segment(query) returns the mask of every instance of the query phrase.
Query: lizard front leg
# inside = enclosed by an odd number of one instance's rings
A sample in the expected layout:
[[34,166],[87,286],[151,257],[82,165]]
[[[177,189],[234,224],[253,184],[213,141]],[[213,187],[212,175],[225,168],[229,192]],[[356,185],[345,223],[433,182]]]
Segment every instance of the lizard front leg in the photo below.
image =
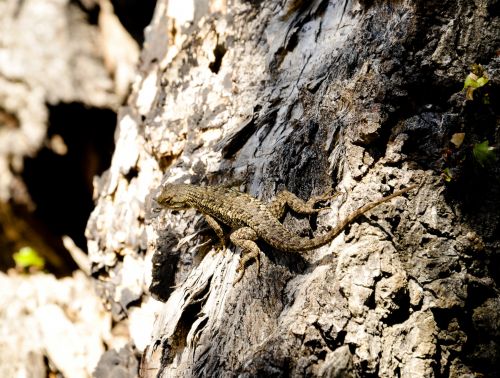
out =
[[240,281],[244,274],[245,270],[245,266],[248,261],[255,259],[257,264],[257,272],[260,273],[260,257],[259,259],[260,250],[255,241],[258,237],[257,233],[253,229],[249,227],[242,227],[233,232],[230,237],[231,242],[242,249],[242,254],[237,271],[239,274],[235,281],[234,281],[233,285]]
[[204,217],[208,224],[214,231],[219,239],[220,243],[219,245],[216,245],[215,249],[218,251],[225,248],[226,243],[225,242],[225,236],[223,228],[217,220],[211,216],[207,214],[203,214]]
[[267,206],[269,210],[277,219],[281,219],[283,216],[287,207],[299,214],[311,215],[316,213],[323,209],[315,209],[314,206],[319,202],[325,201],[334,197],[337,194],[332,194],[332,189],[323,194],[312,197],[306,202],[299,198],[291,192],[285,190],[278,193],[276,196]]

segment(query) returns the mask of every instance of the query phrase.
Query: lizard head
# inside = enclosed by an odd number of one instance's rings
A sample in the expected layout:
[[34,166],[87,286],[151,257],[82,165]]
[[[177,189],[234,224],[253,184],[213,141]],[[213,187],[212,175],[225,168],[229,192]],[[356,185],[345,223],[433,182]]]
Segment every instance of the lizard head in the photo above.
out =
[[186,209],[190,208],[189,201],[188,185],[180,184],[164,184],[159,190],[155,200],[160,206],[165,208],[179,210]]

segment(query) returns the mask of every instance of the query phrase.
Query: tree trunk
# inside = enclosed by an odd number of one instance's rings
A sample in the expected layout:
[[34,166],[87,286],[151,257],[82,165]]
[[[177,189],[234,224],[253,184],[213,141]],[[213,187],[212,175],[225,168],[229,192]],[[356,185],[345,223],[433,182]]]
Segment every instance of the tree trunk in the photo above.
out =
[[[138,47],[109,10],[100,14],[98,26],[88,21],[89,13],[97,13],[97,6],[92,0],[88,0],[89,9],[68,0],[8,0],[0,2],[0,230],[0,247],[3,252],[0,256],[0,269],[5,270],[13,265],[12,253],[29,244],[44,256],[52,272],[67,274],[71,261],[60,239],[60,235],[69,235],[83,249],[86,243],[83,233],[87,219],[93,207],[92,196],[92,176],[109,167],[109,154],[113,147],[113,133],[116,120],[115,111],[125,98],[124,87],[128,88],[138,55]],[[112,62],[111,35],[113,44],[121,43],[120,63]],[[108,0],[101,0],[103,6]]]
[[[495,0],[403,1],[215,1],[197,2],[192,12],[181,12],[180,2],[159,0],[153,21],[147,32],[139,78],[119,119],[117,145],[111,169],[97,181],[98,201],[86,231],[95,275],[118,320],[127,315],[135,344],[143,353],[140,376],[351,376],[410,377],[496,375],[500,373],[498,269],[499,225],[499,168],[488,163],[496,157],[489,146],[498,144],[499,4]],[[327,246],[302,254],[284,253],[262,244],[260,275],[252,263],[239,283],[232,285],[241,251],[230,244],[224,253],[211,252],[213,235],[196,210],[151,214],[151,197],[162,181],[234,186],[266,202],[284,188],[305,199],[333,188],[341,193],[332,201],[331,209],[311,218],[286,215],[284,225],[305,238],[323,233],[361,205],[416,182],[419,188],[372,210]],[[484,87],[461,91],[473,63],[476,78],[490,78]]]
[[[78,270],[72,256],[79,256],[80,266],[90,268],[86,264],[84,228],[94,205],[92,198],[92,177],[109,167],[110,156],[114,146],[113,136],[116,123],[116,111],[124,99],[134,72],[139,49],[111,10],[108,0],[91,0],[1,0],[0,5],[0,290],[0,377],[90,377],[106,348],[123,347],[128,340],[113,329],[110,315],[102,307],[88,276]],[[120,46],[120,56],[113,61],[114,50],[109,45]],[[131,366],[137,370],[137,360]]]

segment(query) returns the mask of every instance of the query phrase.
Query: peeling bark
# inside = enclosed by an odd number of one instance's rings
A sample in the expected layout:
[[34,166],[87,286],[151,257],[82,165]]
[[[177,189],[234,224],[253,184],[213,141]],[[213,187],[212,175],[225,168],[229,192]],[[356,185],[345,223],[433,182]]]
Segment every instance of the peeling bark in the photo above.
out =
[[[153,337],[142,346],[141,376],[349,376],[414,377],[483,375],[494,376],[499,373],[498,314],[499,174],[498,167],[479,167],[472,156],[472,144],[488,139],[491,145],[498,145],[499,7],[495,1],[478,0],[368,2],[319,0],[310,2],[204,2],[188,16],[173,12],[174,2],[159,1],[142,56],[141,74],[126,107],[120,113],[117,147],[110,170],[97,181],[97,205],[86,229],[94,274],[117,319],[134,314],[156,314],[153,324],[141,324]],[[334,188],[342,194],[316,219],[285,217],[285,225],[304,237],[320,233],[359,206],[383,194],[412,183],[421,183],[419,190],[376,208],[329,245],[301,255],[281,253],[263,245],[261,273],[250,265],[241,283],[232,286],[240,251],[231,246],[224,254],[211,251],[211,234],[197,212],[163,212],[159,218],[151,215],[149,200],[161,181],[232,185],[266,201],[285,188],[303,198]],[[489,105],[480,92],[469,102],[461,90],[472,63],[481,63],[488,74]],[[463,147],[454,147],[449,140],[459,131],[467,134]],[[441,175],[446,168],[454,173],[448,184]]]

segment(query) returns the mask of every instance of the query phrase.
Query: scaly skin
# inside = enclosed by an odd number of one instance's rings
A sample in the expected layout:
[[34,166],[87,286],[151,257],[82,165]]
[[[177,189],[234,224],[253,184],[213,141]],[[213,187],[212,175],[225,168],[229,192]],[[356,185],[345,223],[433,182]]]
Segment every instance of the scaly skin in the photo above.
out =
[[[331,195],[316,196],[305,202],[288,191],[280,192],[274,200],[267,204],[249,195],[232,189],[216,186],[207,186],[203,187],[187,184],[165,184],[156,198],[157,203],[166,208],[179,210],[191,208],[195,208],[203,214],[219,237],[223,238],[223,232],[219,222],[229,226],[234,230],[230,236],[231,241],[236,245],[242,248],[243,254],[238,270],[243,272],[245,263],[252,259],[258,259],[260,251],[254,240],[260,239],[278,250],[289,252],[299,252],[315,249],[329,243],[357,218],[380,204],[414,189],[415,185],[397,191],[392,194],[369,203],[356,210],[325,234],[311,239],[298,236],[284,227],[279,220],[284,212],[286,205],[297,213],[312,214],[322,209],[314,209],[315,203],[331,198]],[[243,274],[236,281],[240,280]]]

